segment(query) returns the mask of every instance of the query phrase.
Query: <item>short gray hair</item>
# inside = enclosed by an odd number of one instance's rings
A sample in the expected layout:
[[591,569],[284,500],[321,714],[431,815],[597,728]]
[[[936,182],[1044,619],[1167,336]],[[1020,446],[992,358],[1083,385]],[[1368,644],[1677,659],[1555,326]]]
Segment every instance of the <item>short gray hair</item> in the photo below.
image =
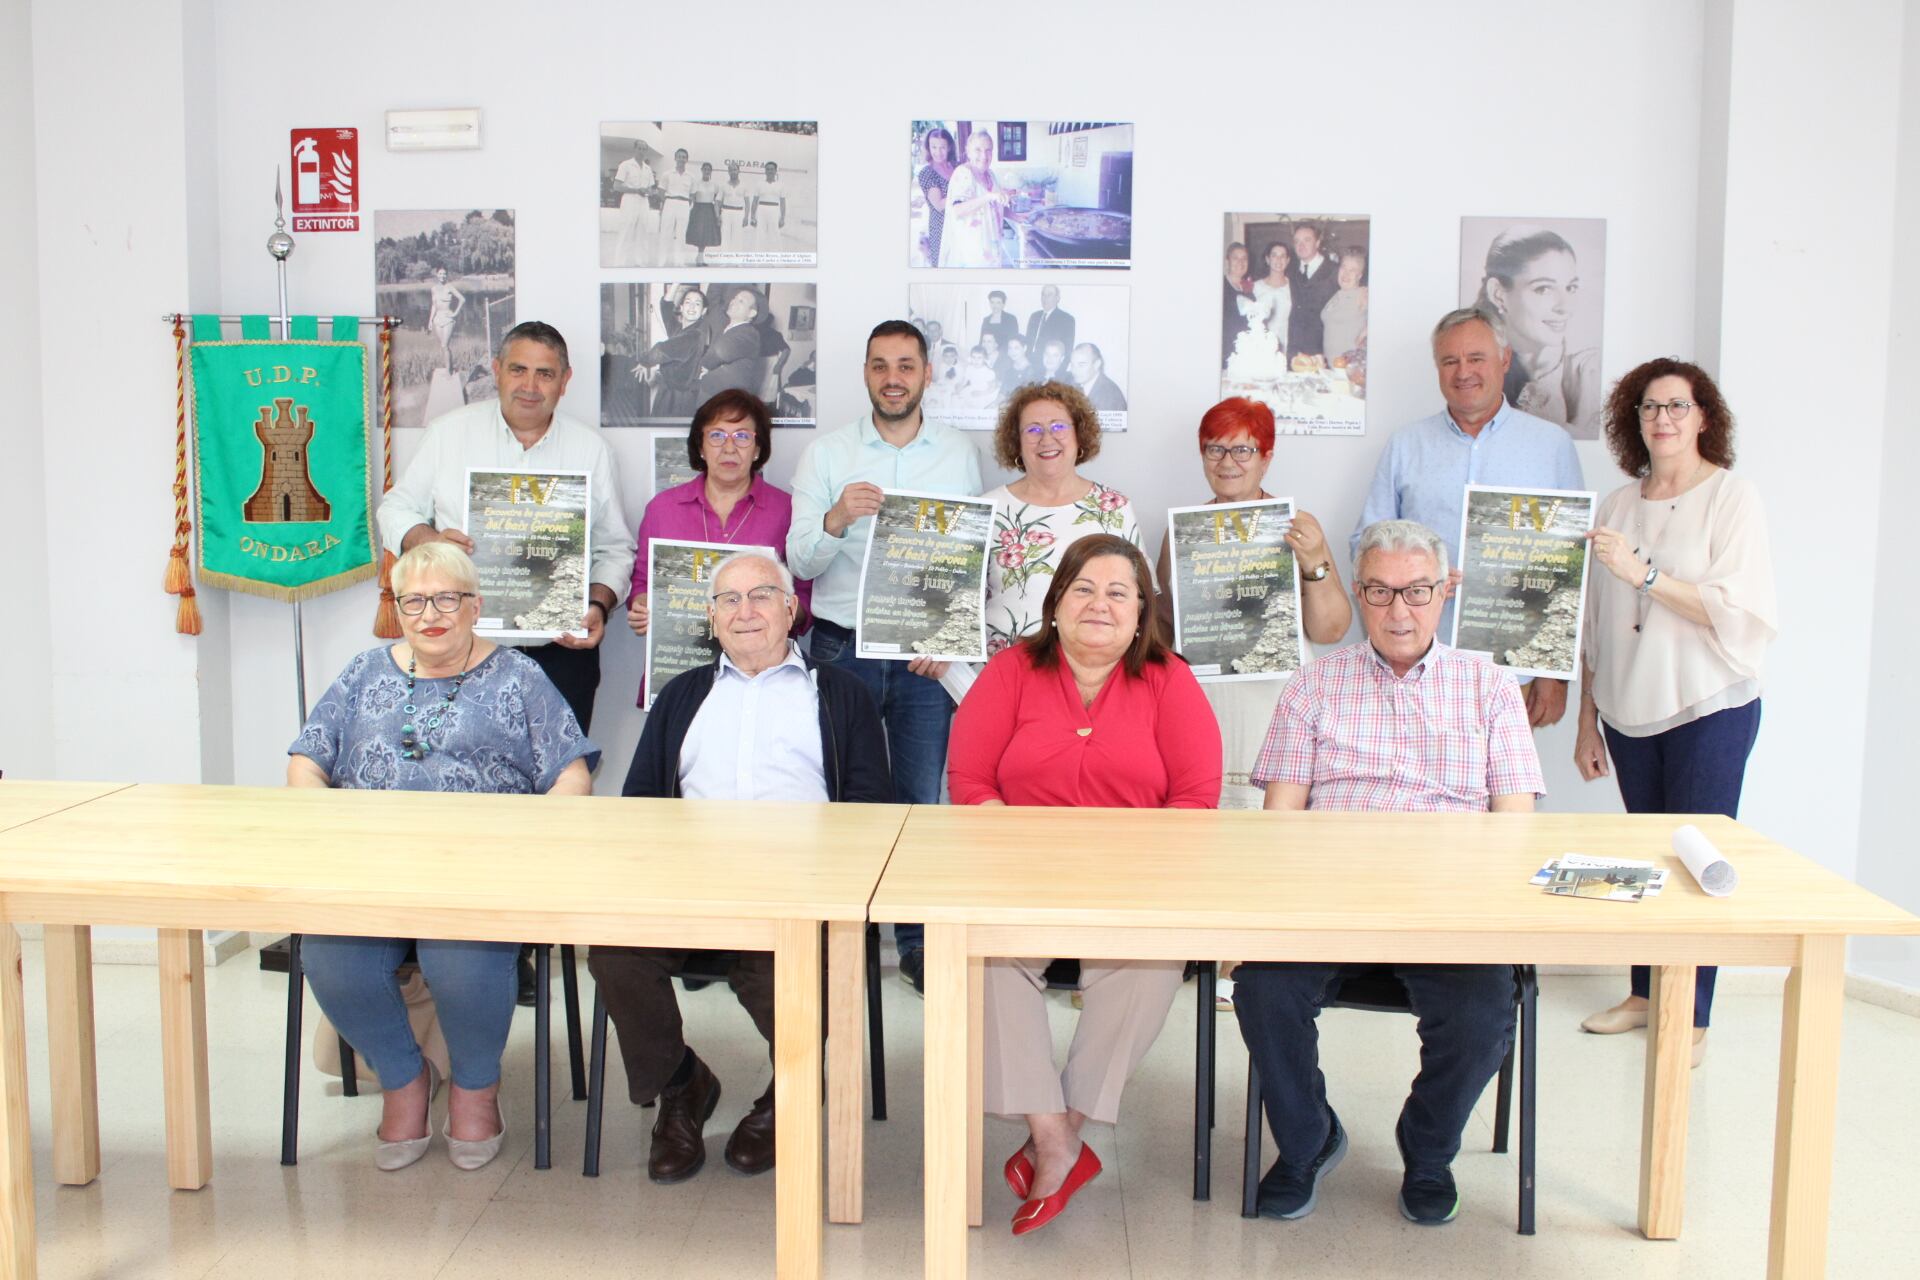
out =
[[785,593],[790,596],[795,594],[795,581],[790,571],[777,557],[762,550],[746,549],[729,554],[715,567],[709,577],[709,583],[716,583],[723,573],[736,564],[756,560],[766,562],[774,568]]
[[1355,551],[1354,568],[1356,577],[1367,554],[1374,551],[1397,552],[1426,552],[1435,561],[1437,577],[1446,580],[1450,569],[1448,548],[1439,535],[1418,522],[1401,519],[1391,519],[1374,522],[1362,531]]
[[1495,314],[1476,306],[1467,306],[1450,311],[1441,317],[1434,327],[1430,342],[1436,347],[1439,339],[1444,333],[1466,324],[1478,322],[1486,325],[1493,335],[1499,348],[1503,350],[1510,346],[1503,321]]
[[418,543],[399,557],[390,571],[389,580],[396,594],[406,594],[406,587],[418,581],[420,577],[437,573],[464,591],[478,591],[477,569],[470,557],[455,544],[435,539]]

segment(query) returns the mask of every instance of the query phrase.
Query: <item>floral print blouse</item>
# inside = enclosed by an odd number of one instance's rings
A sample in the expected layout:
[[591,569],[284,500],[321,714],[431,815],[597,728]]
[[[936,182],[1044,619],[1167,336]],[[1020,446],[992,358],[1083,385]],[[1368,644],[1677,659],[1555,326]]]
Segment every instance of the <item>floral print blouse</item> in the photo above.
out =
[[1054,507],[1035,506],[1013,496],[1005,485],[983,495],[995,504],[987,593],[988,652],[990,656],[1040,627],[1043,602],[1055,569],[1067,547],[1079,537],[1100,533],[1116,534],[1139,546],[1141,535],[1134,507],[1124,494],[1095,482],[1089,492],[1073,504]]

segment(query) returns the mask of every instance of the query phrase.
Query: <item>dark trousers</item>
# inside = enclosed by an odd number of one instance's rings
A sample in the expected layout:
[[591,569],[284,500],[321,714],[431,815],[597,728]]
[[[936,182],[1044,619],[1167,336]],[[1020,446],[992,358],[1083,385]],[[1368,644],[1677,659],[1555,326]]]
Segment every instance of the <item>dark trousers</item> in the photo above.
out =
[[[694,952],[686,950],[596,946],[590,952],[589,967],[614,1023],[628,1079],[630,1101],[637,1105],[654,1100],[676,1070],[686,1050],[681,1016],[671,979],[683,971]],[[774,1028],[774,981],[772,952],[739,952],[728,977],[730,987],[768,1044],[770,1063]]]
[[[818,617],[812,630],[811,653],[817,662],[833,664],[858,677],[872,694],[885,726],[895,803],[936,805],[940,800],[953,708],[952,698],[938,682],[907,671],[907,662],[857,657],[854,632]],[[921,950],[924,930],[920,923],[895,924],[896,945],[903,954]]]
[[550,642],[522,648],[522,652],[540,666],[568,704],[584,733],[590,733],[594,702],[601,675],[599,648],[573,649]]
[[[1511,965],[1389,965],[1406,989],[1421,1038],[1420,1067],[1398,1121],[1398,1130],[1408,1170],[1437,1171],[1452,1163],[1472,1107],[1501,1065],[1512,1036],[1515,990]],[[1317,1015],[1334,998],[1346,973],[1366,966],[1311,963],[1251,962],[1235,967],[1234,1005],[1242,1033],[1259,1073],[1263,1102],[1281,1163],[1303,1170],[1321,1150],[1331,1128],[1325,1082],[1317,1059]]]
[[[1743,706],[1722,710],[1659,734],[1635,738],[1602,726],[1625,808],[1632,813],[1715,814],[1736,818],[1746,763],[1756,739],[1761,715],[1761,702],[1758,698]],[[1717,973],[1715,966],[1697,967],[1694,1027],[1708,1027]],[[1630,992],[1644,998],[1650,992],[1650,968],[1632,966]]]

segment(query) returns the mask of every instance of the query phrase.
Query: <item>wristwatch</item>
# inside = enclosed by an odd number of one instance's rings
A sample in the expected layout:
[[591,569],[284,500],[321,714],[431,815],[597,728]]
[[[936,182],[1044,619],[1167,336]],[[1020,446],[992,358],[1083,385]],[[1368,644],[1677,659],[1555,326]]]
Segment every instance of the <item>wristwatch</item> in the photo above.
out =
[[1648,572],[1637,590],[1643,595],[1649,594],[1660,572],[1658,568],[1650,565]]
[[1303,581],[1319,582],[1326,579],[1331,570],[1331,562],[1323,562],[1311,571],[1303,571],[1301,575]]

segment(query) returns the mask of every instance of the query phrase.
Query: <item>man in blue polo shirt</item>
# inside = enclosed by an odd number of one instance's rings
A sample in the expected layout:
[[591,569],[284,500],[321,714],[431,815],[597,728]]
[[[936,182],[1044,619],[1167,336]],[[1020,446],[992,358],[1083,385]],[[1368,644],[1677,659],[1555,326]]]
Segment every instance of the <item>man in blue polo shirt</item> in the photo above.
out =
[[[1350,555],[1367,526],[1386,519],[1410,519],[1436,532],[1446,542],[1453,565],[1461,564],[1459,538],[1467,484],[1577,490],[1586,488],[1572,440],[1562,427],[1520,411],[1506,402],[1501,387],[1513,355],[1499,321],[1472,307],[1444,314],[1433,330],[1432,347],[1445,410],[1396,431],[1383,453],[1350,541]],[[1541,678],[1522,684],[1530,725],[1537,729],[1557,722],[1565,712],[1567,682]],[[1439,623],[1439,636],[1452,636],[1454,602],[1449,597]],[[1460,580],[1456,569],[1449,589]]]
[[[920,405],[930,379],[925,336],[909,322],[891,319],[875,327],[868,340],[864,372],[872,413],[813,441],[801,456],[793,480],[793,516],[787,546],[787,563],[796,577],[813,579],[812,657],[858,675],[872,694],[885,724],[896,803],[939,803],[953,702],[939,681],[948,665],[919,658],[906,662],[857,657],[854,636],[861,565],[884,490],[909,490],[975,497],[984,490],[977,448],[957,430],[923,419]],[[895,925],[901,975],[918,991],[922,985],[922,926]]]

